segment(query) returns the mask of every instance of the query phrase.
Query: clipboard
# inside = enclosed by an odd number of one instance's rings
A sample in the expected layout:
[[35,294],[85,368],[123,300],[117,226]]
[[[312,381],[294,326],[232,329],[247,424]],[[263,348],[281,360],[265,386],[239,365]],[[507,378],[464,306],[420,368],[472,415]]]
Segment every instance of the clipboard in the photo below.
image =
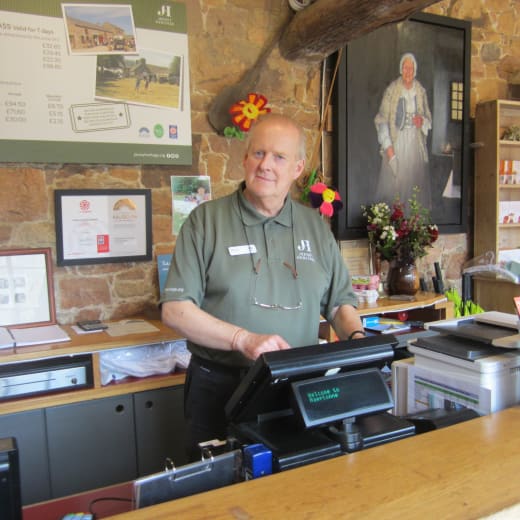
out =
[[133,485],[134,499],[134,508],[138,509],[217,488],[223,487],[237,482],[241,479],[242,457],[242,450],[234,450],[214,456],[208,450],[204,450],[202,460],[176,468],[168,458],[169,465],[163,472],[157,473],[135,480]]

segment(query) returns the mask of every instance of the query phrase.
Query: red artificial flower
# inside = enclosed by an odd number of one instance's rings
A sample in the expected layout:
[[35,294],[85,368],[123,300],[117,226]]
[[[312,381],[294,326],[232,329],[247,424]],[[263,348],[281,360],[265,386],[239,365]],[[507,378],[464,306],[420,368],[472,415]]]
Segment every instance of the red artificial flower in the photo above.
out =
[[266,106],[267,102],[267,98],[261,94],[253,93],[249,93],[246,100],[242,100],[232,105],[229,111],[232,116],[232,121],[238,128],[244,132],[248,132],[250,129],[252,124],[258,117],[271,111],[271,109]]
[[324,183],[318,182],[310,187],[309,198],[313,207],[315,208],[319,208],[320,213],[327,217],[332,217],[335,211],[339,211],[343,206],[339,193],[331,188],[327,187]]

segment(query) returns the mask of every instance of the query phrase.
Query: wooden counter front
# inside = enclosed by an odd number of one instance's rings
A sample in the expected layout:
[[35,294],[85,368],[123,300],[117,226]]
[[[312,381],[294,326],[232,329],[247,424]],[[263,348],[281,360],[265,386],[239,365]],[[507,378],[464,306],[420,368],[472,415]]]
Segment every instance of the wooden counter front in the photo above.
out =
[[338,519],[357,518],[370,519],[477,519],[513,506],[520,501],[518,478],[520,471],[520,439],[516,432],[520,431],[520,407],[516,407],[446,428],[262,478],[111,517],[118,520],[205,519]]

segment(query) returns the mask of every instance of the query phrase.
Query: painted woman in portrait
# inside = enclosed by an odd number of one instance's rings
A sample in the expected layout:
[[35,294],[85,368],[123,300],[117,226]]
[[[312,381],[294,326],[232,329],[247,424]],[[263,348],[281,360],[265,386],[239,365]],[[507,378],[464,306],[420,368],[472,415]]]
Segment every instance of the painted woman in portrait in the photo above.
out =
[[382,159],[380,173],[376,188],[376,200],[391,202],[397,194],[404,203],[411,198],[414,185],[421,189],[417,198],[426,208],[431,208],[431,192],[427,143],[428,134],[432,127],[432,118],[425,89],[416,78],[417,70],[417,63],[413,53],[405,53],[401,58],[399,67],[400,76],[389,84],[384,93],[379,110],[374,120]]

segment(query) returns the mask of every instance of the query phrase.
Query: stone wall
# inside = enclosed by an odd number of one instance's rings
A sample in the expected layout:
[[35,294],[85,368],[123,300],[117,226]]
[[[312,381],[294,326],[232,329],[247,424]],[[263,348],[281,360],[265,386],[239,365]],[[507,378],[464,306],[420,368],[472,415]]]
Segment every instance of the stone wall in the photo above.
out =
[[[217,136],[207,121],[207,112],[213,98],[224,87],[237,81],[255,61],[265,42],[290,13],[286,0],[186,0],[188,15],[193,145],[193,166],[135,166],[88,164],[0,164],[0,248],[5,249],[51,247],[55,258],[54,189],[118,188],[151,188],[152,195],[154,261],[54,268],[54,288],[58,321],[63,324],[86,318],[117,319],[156,309],[158,289],[155,255],[172,251],[170,175],[202,174],[211,176],[213,196],[219,197],[233,190],[242,177],[241,164],[244,150],[241,142]],[[498,97],[507,97],[507,76],[519,68],[518,3],[512,0],[455,0],[441,2],[429,8],[428,12],[473,21],[472,52],[471,115],[477,102]],[[296,116],[308,130],[308,150],[312,150],[318,137],[320,106],[321,65],[284,61],[275,49],[268,60],[266,72],[261,77],[257,90],[266,95],[273,110]],[[423,271],[431,277],[433,262],[439,261],[449,283],[459,286],[461,267],[471,249],[470,234],[442,235],[428,258],[422,261]]]

